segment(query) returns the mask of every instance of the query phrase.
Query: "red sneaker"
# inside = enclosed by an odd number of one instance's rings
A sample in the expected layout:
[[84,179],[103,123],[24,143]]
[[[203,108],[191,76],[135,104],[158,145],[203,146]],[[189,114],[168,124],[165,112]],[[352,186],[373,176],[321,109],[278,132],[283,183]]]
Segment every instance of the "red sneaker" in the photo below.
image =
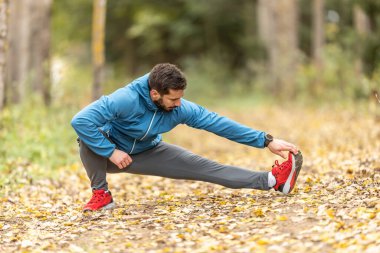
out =
[[110,191],[105,191],[104,189],[101,189],[97,190],[92,190],[93,194],[91,200],[84,206],[83,211],[94,211],[102,209],[111,209],[115,207],[115,202],[114,204],[113,199]]
[[276,180],[276,184],[274,187],[274,189],[283,193],[286,194],[290,193],[294,187],[299,173],[302,166],[303,158],[300,151],[295,155],[289,151],[288,160],[279,165],[278,160],[275,161],[275,165],[273,165],[272,169],[272,173]]

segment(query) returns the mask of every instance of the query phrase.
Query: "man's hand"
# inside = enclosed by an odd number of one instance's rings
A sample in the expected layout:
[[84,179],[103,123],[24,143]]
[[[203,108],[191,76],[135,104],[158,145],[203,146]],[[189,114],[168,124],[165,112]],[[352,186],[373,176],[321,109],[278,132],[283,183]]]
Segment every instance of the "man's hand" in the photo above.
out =
[[274,140],[269,143],[268,147],[271,152],[284,158],[285,160],[287,157],[287,155],[282,151],[289,151],[297,155],[298,151],[297,147],[293,144],[290,143],[283,140],[277,139],[272,139]]
[[120,150],[116,149],[115,149],[110,158],[109,158],[111,162],[112,162],[116,165],[117,165],[119,169],[122,169],[126,167],[133,162],[130,156],[126,153]]

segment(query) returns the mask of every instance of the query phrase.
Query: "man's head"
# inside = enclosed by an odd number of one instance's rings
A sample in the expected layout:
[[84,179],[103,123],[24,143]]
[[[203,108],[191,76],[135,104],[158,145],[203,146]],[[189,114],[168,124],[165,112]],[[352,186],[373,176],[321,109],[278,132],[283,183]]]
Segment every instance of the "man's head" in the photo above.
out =
[[154,103],[161,109],[168,111],[172,111],[176,107],[180,106],[181,102],[180,100],[184,94],[184,90],[187,84],[186,79],[184,75],[179,68],[172,64],[165,63],[155,65],[150,73],[149,78],[150,95]]

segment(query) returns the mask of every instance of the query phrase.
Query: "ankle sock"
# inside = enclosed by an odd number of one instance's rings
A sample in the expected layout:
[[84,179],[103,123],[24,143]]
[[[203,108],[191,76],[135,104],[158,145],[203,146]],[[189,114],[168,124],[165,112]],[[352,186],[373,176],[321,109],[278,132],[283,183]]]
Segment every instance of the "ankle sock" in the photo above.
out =
[[269,171],[268,176],[268,186],[271,188],[275,186],[276,184],[276,180],[271,171],[270,173]]

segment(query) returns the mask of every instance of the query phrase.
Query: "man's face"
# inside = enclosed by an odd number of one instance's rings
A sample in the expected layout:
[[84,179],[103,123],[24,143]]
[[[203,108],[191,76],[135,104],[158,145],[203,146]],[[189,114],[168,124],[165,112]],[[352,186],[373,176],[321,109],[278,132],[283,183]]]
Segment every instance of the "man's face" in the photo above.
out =
[[184,90],[177,90],[169,89],[169,93],[161,96],[156,90],[151,90],[151,96],[152,100],[156,105],[156,106],[165,111],[169,112],[173,110],[175,108],[180,106],[181,104],[181,98],[182,98],[184,94]]

